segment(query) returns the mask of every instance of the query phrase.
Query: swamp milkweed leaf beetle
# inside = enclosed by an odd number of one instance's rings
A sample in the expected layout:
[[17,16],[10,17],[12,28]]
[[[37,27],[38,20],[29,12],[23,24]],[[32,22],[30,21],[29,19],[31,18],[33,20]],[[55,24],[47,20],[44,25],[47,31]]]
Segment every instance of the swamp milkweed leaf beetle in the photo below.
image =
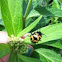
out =
[[36,31],[38,32],[33,32],[35,33],[31,34],[30,38],[31,42],[36,43],[41,39],[42,35],[43,34],[39,31]]

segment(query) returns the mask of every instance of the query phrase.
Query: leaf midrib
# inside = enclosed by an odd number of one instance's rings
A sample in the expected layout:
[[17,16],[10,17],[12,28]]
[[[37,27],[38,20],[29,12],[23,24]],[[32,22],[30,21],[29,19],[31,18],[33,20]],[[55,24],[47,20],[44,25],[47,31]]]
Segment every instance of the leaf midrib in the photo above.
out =
[[[10,9],[8,2],[8,0],[7,3],[8,7],[7,5],[8,8],[11,19],[11,21],[13,33],[14,35],[14,27],[13,20]],[[6,2],[5,0],[4,1]],[[6,3],[5,2],[5,4],[6,4]]]
[[[43,56],[47,59],[51,60],[53,62],[51,59],[43,54],[41,54],[37,51],[39,54]],[[55,59],[54,57],[53,59]],[[57,58],[56,60],[58,60]],[[60,61],[62,61],[61,59]]]

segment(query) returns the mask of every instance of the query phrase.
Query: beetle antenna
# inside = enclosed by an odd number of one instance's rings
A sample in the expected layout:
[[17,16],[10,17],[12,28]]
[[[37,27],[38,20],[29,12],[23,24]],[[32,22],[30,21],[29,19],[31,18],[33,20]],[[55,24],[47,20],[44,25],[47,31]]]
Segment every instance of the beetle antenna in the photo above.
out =
[[41,34],[46,36],[44,37],[48,37],[44,34],[42,33]]

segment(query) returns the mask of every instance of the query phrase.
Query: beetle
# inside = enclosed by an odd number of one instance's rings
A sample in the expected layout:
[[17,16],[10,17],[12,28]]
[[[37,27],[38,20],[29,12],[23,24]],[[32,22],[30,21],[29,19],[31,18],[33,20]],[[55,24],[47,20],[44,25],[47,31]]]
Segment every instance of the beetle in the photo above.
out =
[[36,43],[41,39],[42,35],[43,34],[39,31],[37,32],[33,32],[35,33],[31,34],[30,38],[31,42]]

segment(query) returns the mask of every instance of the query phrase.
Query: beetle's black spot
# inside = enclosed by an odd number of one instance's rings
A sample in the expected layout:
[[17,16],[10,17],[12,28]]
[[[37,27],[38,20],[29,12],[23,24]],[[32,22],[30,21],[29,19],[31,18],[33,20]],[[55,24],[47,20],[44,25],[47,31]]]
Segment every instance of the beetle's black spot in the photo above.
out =
[[40,36],[39,39],[40,41]]
[[41,37],[42,33],[40,32],[37,32]]
[[35,41],[36,39],[37,41],[37,37],[33,37]]
[[31,39],[32,41],[32,38]]
[[36,43],[38,42],[34,42],[32,43]]

